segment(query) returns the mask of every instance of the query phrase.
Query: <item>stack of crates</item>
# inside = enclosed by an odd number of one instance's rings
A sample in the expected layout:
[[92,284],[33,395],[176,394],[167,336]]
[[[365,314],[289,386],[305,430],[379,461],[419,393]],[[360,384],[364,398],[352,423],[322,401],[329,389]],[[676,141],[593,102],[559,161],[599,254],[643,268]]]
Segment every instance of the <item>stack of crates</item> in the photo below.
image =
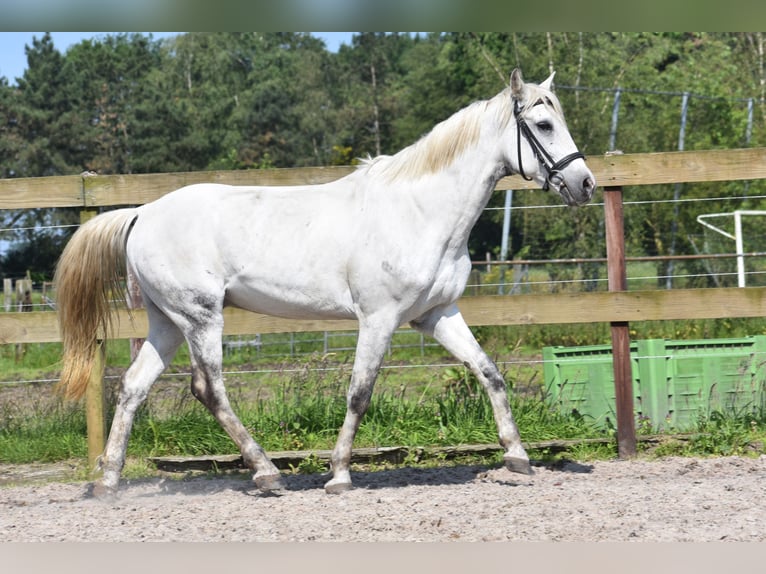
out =
[[[658,339],[642,340],[631,342],[631,361],[635,417],[648,422],[654,430],[681,430],[693,428],[701,416],[706,416],[715,411],[739,414],[752,412],[761,413],[766,405],[766,334],[752,337],[687,341],[673,341]],[[592,419],[600,426],[616,425],[613,363],[610,345],[574,347],[544,347],[543,352],[545,381],[551,403],[561,414],[575,412]]]

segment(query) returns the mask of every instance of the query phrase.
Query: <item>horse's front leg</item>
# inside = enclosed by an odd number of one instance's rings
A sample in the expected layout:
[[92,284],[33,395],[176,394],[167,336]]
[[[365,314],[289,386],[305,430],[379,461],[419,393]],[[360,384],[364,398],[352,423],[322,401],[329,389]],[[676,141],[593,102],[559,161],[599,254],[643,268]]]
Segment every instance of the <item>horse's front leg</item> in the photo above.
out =
[[347,408],[344,421],[331,457],[333,477],[325,486],[325,491],[330,494],[336,494],[352,489],[352,483],[349,469],[354,438],[364,415],[369,405],[374,385],[385,353],[389,345],[393,333],[398,325],[396,321],[389,320],[381,322],[361,321],[351,381],[347,395]]
[[411,323],[414,328],[432,336],[452,354],[472,371],[485,389],[490,399],[498,432],[499,443],[505,450],[504,458],[505,464],[512,471],[524,474],[531,474],[532,470],[508,401],[505,380],[495,364],[480,347],[456,306],[452,304],[434,309]]

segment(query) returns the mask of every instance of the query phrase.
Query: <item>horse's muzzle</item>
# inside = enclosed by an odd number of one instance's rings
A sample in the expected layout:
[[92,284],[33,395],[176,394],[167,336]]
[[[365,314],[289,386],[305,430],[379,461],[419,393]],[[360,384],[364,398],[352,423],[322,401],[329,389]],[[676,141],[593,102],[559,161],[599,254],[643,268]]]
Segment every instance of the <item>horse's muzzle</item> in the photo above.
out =
[[590,172],[576,185],[569,186],[563,177],[560,172],[553,172],[548,179],[548,183],[552,188],[557,190],[565,204],[569,206],[578,206],[586,204],[591,200],[596,187],[595,179]]

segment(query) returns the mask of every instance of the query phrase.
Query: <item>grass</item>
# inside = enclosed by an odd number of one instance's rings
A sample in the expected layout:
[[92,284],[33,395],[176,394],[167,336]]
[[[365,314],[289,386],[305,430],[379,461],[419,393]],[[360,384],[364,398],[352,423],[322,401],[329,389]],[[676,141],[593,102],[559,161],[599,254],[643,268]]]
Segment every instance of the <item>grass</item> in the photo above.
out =
[[[392,371],[385,374],[359,430],[354,446],[431,446],[496,442],[496,429],[488,399],[478,383],[462,366],[413,375],[413,369],[404,369],[402,378]],[[345,413],[345,394],[350,366],[345,362],[332,362],[336,357],[314,356],[286,376],[272,375],[257,388],[235,384],[230,392],[232,402],[241,419],[259,443],[268,450],[307,450],[332,448]],[[86,456],[86,423],[81,405],[71,405],[49,396],[49,387],[28,390],[15,401],[6,399],[0,406],[0,462],[9,463],[62,460]],[[128,456],[135,457],[236,453],[236,447],[206,410],[194,400],[181,399],[174,391],[169,398],[151,400],[139,410],[129,444]],[[514,412],[527,440],[599,435],[587,422],[554,414],[538,395],[513,396]],[[183,397],[189,396],[185,383],[180,391]]]
[[87,454],[86,427],[84,410],[73,405],[65,404],[60,400],[41,400],[28,403],[4,402],[0,407],[0,462],[6,463],[54,462],[74,458],[84,458]]

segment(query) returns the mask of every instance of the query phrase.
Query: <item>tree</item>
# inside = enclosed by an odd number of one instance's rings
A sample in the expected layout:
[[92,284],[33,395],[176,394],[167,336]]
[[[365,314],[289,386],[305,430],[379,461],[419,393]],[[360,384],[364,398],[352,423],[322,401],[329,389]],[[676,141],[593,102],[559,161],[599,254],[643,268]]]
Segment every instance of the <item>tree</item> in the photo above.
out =
[[19,111],[20,101],[18,90],[9,86],[5,78],[0,78],[0,178],[9,178],[17,176],[18,164],[18,159],[25,144],[24,138],[19,129]]
[[197,168],[236,169],[259,167],[304,165],[326,161],[332,145],[327,138],[328,124],[332,117],[325,79],[329,58],[321,41],[303,33],[193,33],[180,36],[167,45],[167,58],[163,64],[163,79],[175,102],[173,107],[188,118],[190,128],[176,146],[194,156]]
[[354,156],[360,157],[394,153],[400,149],[395,142],[394,123],[400,112],[399,81],[406,72],[404,56],[415,41],[407,34],[365,32],[354,36],[352,46],[342,46],[336,58],[337,72],[337,94],[342,120],[338,135],[340,143],[351,148]]
[[32,45],[25,48],[28,63],[28,67],[18,82],[19,99],[16,118],[18,133],[25,143],[17,153],[15,176],[45,176],[75,173],[78,168],[69,162],[68,153],[71,142],[79,140],[68,121],[71,108],[65,89],[65,76],[63,72],[64,57],[55,49],[50,34],[46,33],[41,39],[34,37]]

